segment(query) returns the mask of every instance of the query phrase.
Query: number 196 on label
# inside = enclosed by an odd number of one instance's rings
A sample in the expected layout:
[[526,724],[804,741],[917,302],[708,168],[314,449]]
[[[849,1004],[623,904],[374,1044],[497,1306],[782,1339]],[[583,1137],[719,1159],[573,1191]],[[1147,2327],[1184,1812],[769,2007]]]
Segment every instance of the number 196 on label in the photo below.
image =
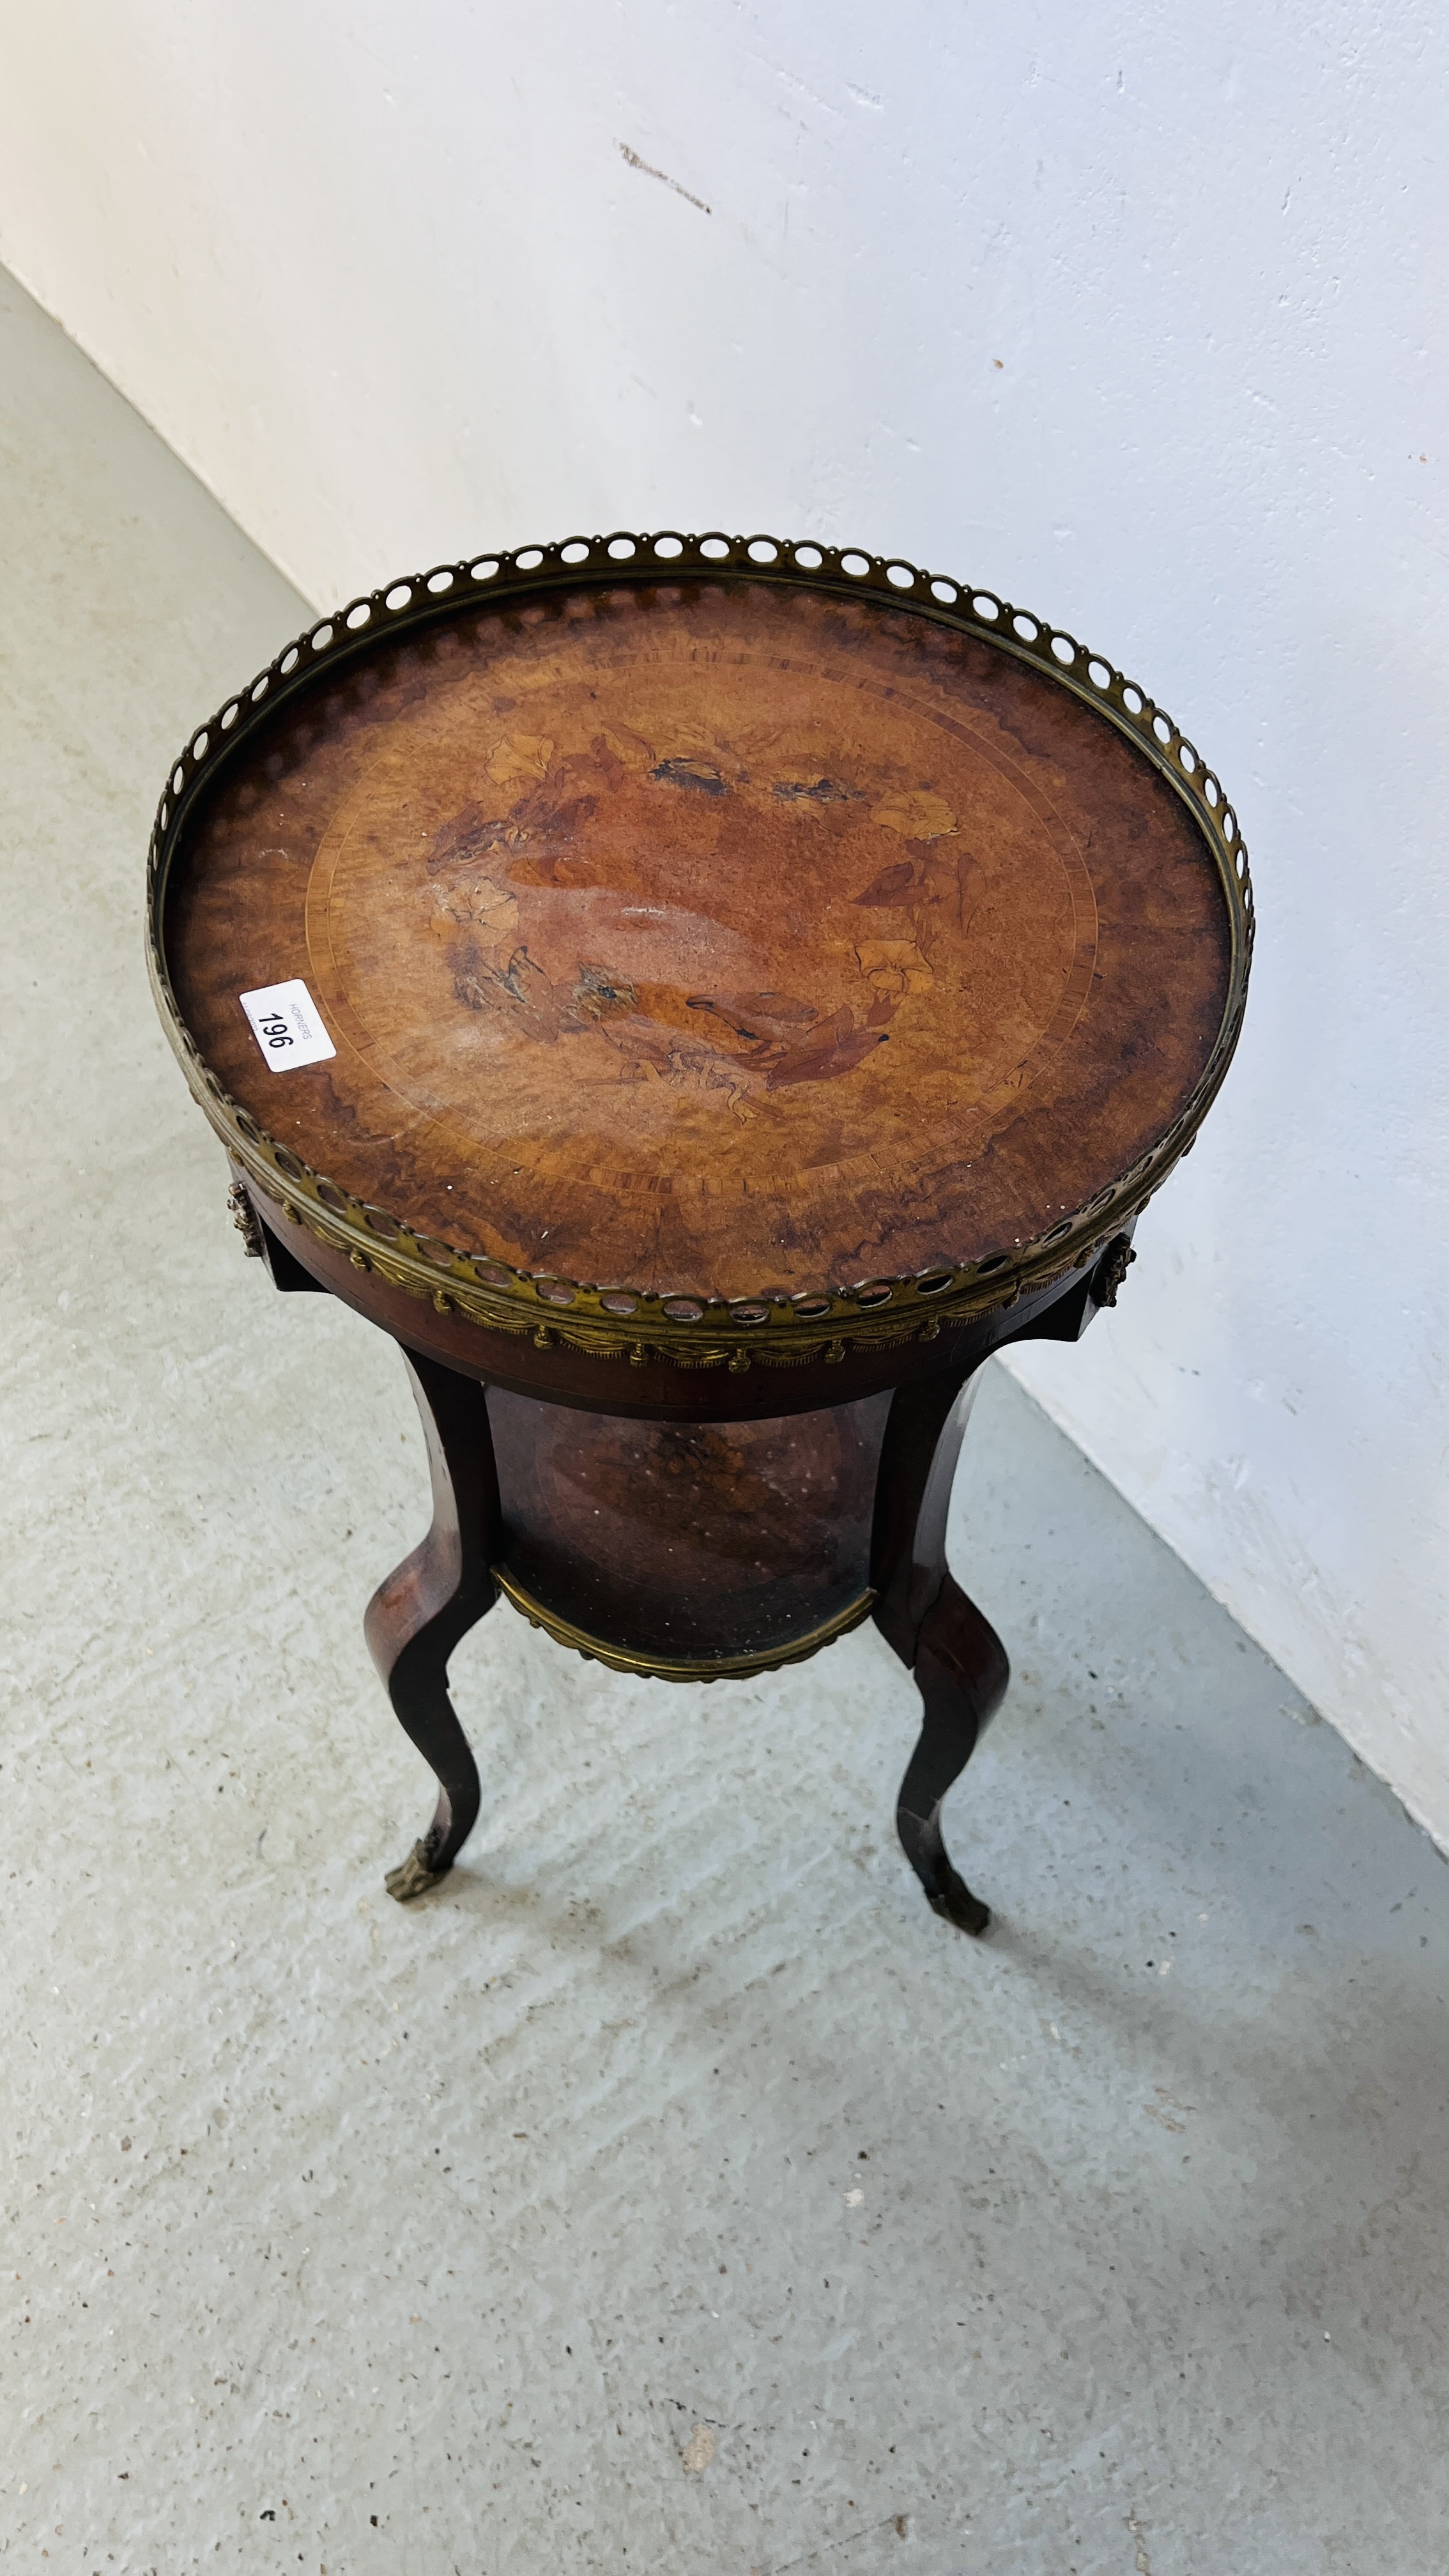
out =
[[241,994],[239,1001],[271,1071],[289,1071],[334,1057],[336,1050],[304,980],[297,978]]

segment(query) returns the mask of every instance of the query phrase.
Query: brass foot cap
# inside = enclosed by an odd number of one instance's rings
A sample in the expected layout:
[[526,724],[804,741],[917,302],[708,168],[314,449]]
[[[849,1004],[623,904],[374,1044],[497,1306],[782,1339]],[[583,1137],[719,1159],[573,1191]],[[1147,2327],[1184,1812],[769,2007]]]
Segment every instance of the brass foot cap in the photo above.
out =
[[385,1875],[386,1891],[399,1902],[408,1902],[436,1886],[447,1873],[431,1868],[424,1842],[418,1841],[404,1862]]

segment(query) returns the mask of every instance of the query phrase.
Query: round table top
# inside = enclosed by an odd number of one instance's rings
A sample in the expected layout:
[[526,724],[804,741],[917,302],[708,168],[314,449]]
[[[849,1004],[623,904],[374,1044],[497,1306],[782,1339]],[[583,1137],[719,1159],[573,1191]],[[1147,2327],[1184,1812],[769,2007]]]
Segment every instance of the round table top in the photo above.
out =
[[[1149,743],[1034,656],[882,593],[705,572],[669,579],[614,578],[463,602],[303,675],[193,791],[168,871],[161,938],[176,1009],[211,1087],[312,1177],[421,1238],[524,1274],[676,1301],[813,1298],[866,1282],[1020,1257],[1133,1171],[1194,1107],[1222,1041],[1234,972],[1233,862]],[[238,997],[300,977],[336,1053],[276,1073]]]

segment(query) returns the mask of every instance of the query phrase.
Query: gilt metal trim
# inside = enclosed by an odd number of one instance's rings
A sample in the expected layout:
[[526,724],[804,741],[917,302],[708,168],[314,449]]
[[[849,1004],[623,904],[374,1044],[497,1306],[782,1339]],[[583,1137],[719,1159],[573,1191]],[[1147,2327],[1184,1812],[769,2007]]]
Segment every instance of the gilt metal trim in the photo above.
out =
[[650,1654],[601,1640],[540,1603],[504,1566],[493,1566],[492,1574],[501,1591],[535,1628],[541,1629],[557,1642],[615,1670],[675,1682],[708,1682],[730,1678],[745,1678],[807,1659],[865,1621],[877,1597],[873,1589],[865,1590],[843,1610],[795,1640],[767,1650],[734,1656],[676,1657]]
[[228,1206],[236,1229],[241,1236],[245,1255],[250,1258],[263,1258],[263,1245],[261,1227],[243,1183],[233,1181],[228,1192]]
[[1115,1308],[1129,1268],[1138,1258],[1126,1234],[1119,1234],[1108,1247],[1098,1266],[1092,1288],[1093,1301],[1101,1308]]
[[434,1868],[432,1862],[438,1839],[434,1829],[430,1829],[429,1835],[416,1841],[406,1860],[385,1875],[386,1891],[400,1903],[407,1903],[439,1884],[448,1873]]
[[[605,1358],[709,1368],[799,1364],[934,1336],[1094,1261],[1149,1200],[1193,1141],[1225,1075],[1241,1027],[1255,927],[1246,849],[1221,784],[1194,747],[1144,690],[1066,633],[986,591],[859,549],[754,536],[647,534],[620,532],[477,556],[390,584],[321,619],[199,729],[174,763],[159,805],[148,857],[148,964],[158,1010],[195,1098],[250,1183],[281,1212],[362,1270],[484,1328]],[[193,804],[255,727],[305,686],[323,663],[335,669],[389,635],[417,630],[474,605],[567,588],[676,580],[683,576],[772,582],[850,597],[865,594],[963,633],[1034,667],[1110,721],[1173,787],[1213,855],[1230,922],[1229,981],[1223,1016],[1208,1064],[1179,1118],[1125,1174],[1035,1240],[968,1263],[944,1253],[928,1270],[785,1299],[767,1293],[728,1301],[537,1277],[508,1263],[420,1238],[404,1221],[355,1198],[271,1137],[225,1090],[199,1053],[182,1017],[165,959],[164,920],[168,879]]]

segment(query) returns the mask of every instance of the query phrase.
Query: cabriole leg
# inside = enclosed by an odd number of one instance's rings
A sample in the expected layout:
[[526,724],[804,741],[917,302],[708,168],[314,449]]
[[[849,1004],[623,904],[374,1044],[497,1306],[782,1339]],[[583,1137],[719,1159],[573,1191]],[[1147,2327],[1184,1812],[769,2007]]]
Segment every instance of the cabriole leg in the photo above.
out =
[[899,1792],[897,1819],[899,1837],[933,1910],[971,1934],[981,1934],[990,1922],[989,1909],[969,1890],[950,1860],[941,1832],[940,1807],[1004,1695],[1009,1678],[1009,1660],[992,1627],[947,1572],[945,1556],[946,1521],[954,1472],[975,1390],[975,1376],[937,1380],[897,1392],[887,1430],[878,1485],[873,1551],[876,1624],[916,1679],[923,1701],[922,1729]]
[[970,1758],[979,1736],[1003,1697],[1009,1678],[1009,1662],[1000,1641],[982,1614],[947,1573],[939,1599],[923,1625],[913,1670],[923,1701],[922,1730],[898,1794],[897,1825],[900,1839],[933,1909],[965,1931],[980,1935],[990,1922],[989,1909],[968,1888],[952,1864],[941,1833],[940,1812],[945,1795]]
[[420,1354],[404,1351],[427,1445],[434,1507],[433,1522],[424,1540],[378,1588],[364,1616],[367,1642],[398,1719],[438,1778],[439,1794],[433,1822],[405,1861],[386,1876],[387,1890],[401,1902],[420,1895],[447,1873],[477,1819],[481,1792],[474,1758],[448,1694],[447,1667],[452,1650],[498,1597],[490,1568],[497,1555],[498,1495],[484,1387]]

